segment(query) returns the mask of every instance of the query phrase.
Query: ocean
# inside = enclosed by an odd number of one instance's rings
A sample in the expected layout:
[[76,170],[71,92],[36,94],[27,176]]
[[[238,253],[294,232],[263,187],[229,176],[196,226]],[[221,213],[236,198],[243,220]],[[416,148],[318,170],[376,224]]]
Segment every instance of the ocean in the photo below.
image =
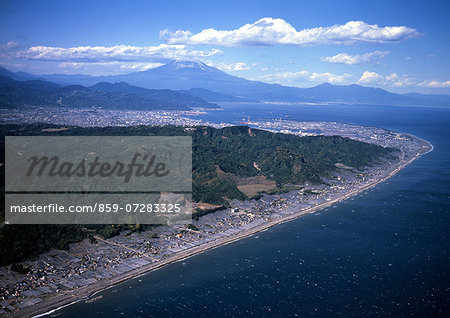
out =
[[389,180],[362,194],[318,212],[274,227],[250,237],[203,253],[165,267],[99,293],[103,297],[91,303],[80,302],[55,312],[51,316],[74,317],[318,317],[450,317],[450,108],[403,107],[368,105],[308,105],[238,104],[226,103],[221,111],[213,111],[201,116],[204,120],[237,124],[243,120],[272,120],[278,118],[305,121],[334,121],[380,127],[413,134],[432,143],[434,150],[415,161]]

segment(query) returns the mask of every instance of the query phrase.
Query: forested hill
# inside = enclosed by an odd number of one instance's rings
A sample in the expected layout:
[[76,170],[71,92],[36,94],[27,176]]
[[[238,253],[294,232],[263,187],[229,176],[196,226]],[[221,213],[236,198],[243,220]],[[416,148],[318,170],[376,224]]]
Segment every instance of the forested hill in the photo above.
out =
[[54,132],[43,131],[43,129],[56,126],[44,124],[32,125],[1,125],[1,135],[117,135],[121,136],[164,135],[191,135],[193,139],[193,200],[211,203],[225,203],[225,199],[244,198],[230,180],[221,180],[216,172],[219,167],[224,173],[232,174],[238,177],[247,177],[264,176],[279,185],[286,184],[300,184],[306,182],[320,183],[322,178],[337,170],[335,163],[339,163],[352,167],[359,168],[376,162],[378,158],[388,155],[393,150],[337,136],[319,136],[301,137],[255,129],[244,126],[236,126],[217,129],[210,127],[197,127],[188,129],[172,126],[153,127],[147,126],[125,127],[89,127],[85,128],[75,127],[66,127],[66,130]]
[[35,80],[17,81],[7,76],[0,76],[0,107],[7,108],[14,108],[26,106],[48,106],[68,108],[75,108],[100,107],[106,109],[135,110],[188,110],[192,107],[213,108],[219,108],[216,104],[209,103],[199,97],[193,96],[167,89],[157,90],[151,90],[133,86],[123,83],[114,84],[106,83],[99,83],[91,87],[87,87],[79,85],[72,85],[62,87],[54,83],[40,80]]
[[189,107],[196,107],[212,109],[213,108],[220,108],[218,105],[208,102],[203,97],[192,94],[188,91],[176,91],[168,89],[148,89],[130,85],[124,82],[116,83],[100,82],[88,88],[97,91],[101,91],[113,93],[122,93],[133,94],[153,100],[158,100]]
[[[42,131],[49,128],[60,128],[60,126],[45,124],[21,125],[0,125],[1,141],[1,162],[4,163],[4,135],[11,135],[62,135],[67,136],[78,135],[88,136],[93,135],[144,136],[153,135],[170,136],[191,135],[193,139],[193,201],[226,205],[228,200],[237,198],[244,200],[252,196],[242,189],[242,184],[249,185],[249,180],[267,186],[267,191],[274,192],[285,189],[284,184],[301,184],[306,181],[314,183],[322,182],[322,178],[337,170],[336,163],[356,168],[373,164],[382,157],[389,156],[393,150],[336,136],[299,137],[294,135],[276,134],[243,126],[238,126],[216,129],[209,127],[196,127],[189,129],[174,126],[152,127],[147,126],[90,128],[70,127],[60,131]],[[88,235],[84,227],[73,225],[68,226],[58,225],[3,225],[0,229],[0,265],[19,261],[43,252],[52,247],[65,248],[69,243],[80,240]],[[117,234],[120,228],[108,225],[98,225],[90,229],[106,237]],[[2,163],[0,179],[4,182],[4,165]],[[4,194],[4,183],[1,192]],[[1,212],[4,216],[4,205]]]

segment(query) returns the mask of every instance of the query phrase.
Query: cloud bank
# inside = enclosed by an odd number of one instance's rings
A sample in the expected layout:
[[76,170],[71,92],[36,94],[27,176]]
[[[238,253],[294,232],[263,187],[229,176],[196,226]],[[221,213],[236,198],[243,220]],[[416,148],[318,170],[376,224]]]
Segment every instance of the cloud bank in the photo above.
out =
[[400,76],[396,73],[392,73],[386,76],[381,75],[375,72],[365,71],[361,77],[358,81],[359,83],[366,84],[373,83],[390,86],[399,88],[404,87],[417,85],[417,81],[409,75],[405,74]]
[[360,83],[368,83],[379,82],[384,79],[384,76],[381,75],[375,72],[365,71],[359,80]]
[[344,64],[348,65],[363,64],[370,64],[379,65],[381,61],[386,55],[391,52],[385,51],[376,51],[358,55],[350,55],[346,53],[341,53],[331,57],[324,57],[320,60],[327,62],[335,64]]
[[425,81],[418,84],[418,86],[430,88],[445,88],[450,87],[450,81],[442,81],[436,80],[433,80],[429,81]]
[[377,25],[371,25],[361,21],[350,21],[342,25],[335,25],[327,27],[320,27],[305,29],[298,31],[290,24],[282,19],[276,19],[269,17],[265,17],[251,24],[246,24],[237,29],[231,30],[217,30],[213,28],[205,29],[198,33],[194,34],[190,31],[184,30],[178,30],[174,32],[167,30],[162,30],[159,35],[166,43],[173,44],[210,45],[233,47],[265,46],[282,45],[311,46],[326,44],[345,44],[345,45],[357,43],[397,43],[421,35],[415,29],[404,26],[392,26],[380,27]]
[[134,62],[112,61],[105,62],[61,62],[57,65],[59,70],[63,72],[69,74],[75,72],[78,74],[95,75],[112,75],[121,74],[144,71],[150,69],[158,67],[164,65],[163,63]]
[[321,73],[311,72],[304,70],[303,71],[293,72],[285,72],[266,75],[259,78],[260,79],[268,82],[275,83],[281,83],[287,80],[293,80],[297,79],[310,81],[315,82],[344,83],[350,81],[355,77],[352,75],[347,73],[340,75],[333,74],[329,72],[325,72]]
[[32,60],[61,61],[95,62],[110,61],[152,61],[157,62],[178,59],[189,59],[194,60],[200,58],[208,57],[223,53],[217,49],[212,49],[208,51],[197,50],[183,45],[173,45],[161,44],[157,46],[142,47],[123,45],[119,45],[107,47],[101,46],[83,46],[67,48],[43,46],[35,46],[15,53],[16,57]]
[[250,70],[250,66],[243,62],[232,63],[220,62],[219,63],[209,62],[208,64],[221,70],[226,72],[235,71],[245,71]]

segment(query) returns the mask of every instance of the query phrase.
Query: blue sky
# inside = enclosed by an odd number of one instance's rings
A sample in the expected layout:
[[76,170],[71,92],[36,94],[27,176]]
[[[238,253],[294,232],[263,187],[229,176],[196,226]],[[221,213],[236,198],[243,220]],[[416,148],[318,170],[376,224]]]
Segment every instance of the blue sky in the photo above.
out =
[[309,87],[326,82],[339,85],[356,84],[379,87],[396,92],[411,92],[450,93],[450,1],[210,1],[85,1],[26,1],[16,0],[0,2],[0,64],[14,71],[25,71],[33,74],[56,73],[102,75],[134,72],[156,67],[174,59],[202,61],[239,77],[292,86]]

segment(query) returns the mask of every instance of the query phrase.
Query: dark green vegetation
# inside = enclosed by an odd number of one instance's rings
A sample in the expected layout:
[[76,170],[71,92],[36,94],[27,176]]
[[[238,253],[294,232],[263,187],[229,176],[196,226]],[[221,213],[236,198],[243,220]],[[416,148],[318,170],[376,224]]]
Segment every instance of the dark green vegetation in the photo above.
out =
[[189,94],[189,91],[184,92],[180,91],[179,92],[168,89],[148,89],[130,85],[124,82],[116,83],[112,84],[107,82],[101,82],[89,87],[89,88],[96,91],[101,91],[113,93],[122,93],[133,94],[154,100],[158,100],[179,105],[190,107],[213,108],[220,108],[215,104],[209,103],[205,99],[194,94]]
[[[0,135],[83,135],[87,136],[96,135],[144,136],[149,135],[176,136],[191,135],[193,139],[193,201],[227,206],[229,199],[247,199],[231,179],[220,178],[217,172],[218,167],[223,172],[241,178],[263,176],[274,181],[280,191],[285,191],[285,184],[301,184],[305,182],[320,183],[323,178],[336,171],[336,163],[358,168],[376,163],[382,157],[389,156],[393,150],[336,136],[299,137],[291,135],[280,134],[239,126],[216,129],[209,127],[197,127],[188,131],[182,127],[167,126],[159,127],[138,126],[134,127],[116,127],[94,128],[67,127],[67,130],[55,132],[43,132],[47,128],[58,128],[58,126],[45,124],[36,124],[32,125],[0,125]],[[123,229],[144,230],[146,226],[122,225],[118,226],[104,225],[89,226],[69,225],[3,225],[0,229],[0,265],[20,261],[43,252],[52,247],[67,248],[68,244],[96,234],[108,237],[116,235]],[[4,137],[1,141],[1,162],[4,163]],[[197,211],[193,218],[199,218],[206,211]],[[2,165],[0,178],[4,181],[4,165]]]
[[72,108],[101,107],[107,109],[153,110],[187,110],[191,107],[216,108],[219,106],[207,102],[200,98],[166,89],[162,90],[152,90],[131,86],[125,83],[112,84],[108,83],[99,83],[88,88],[80,85],[74,85],[62,87],[54,83],[38,80],[17,81],[7,76],[0,76],[0,107],[13,108],[27,106],[48,106]]

